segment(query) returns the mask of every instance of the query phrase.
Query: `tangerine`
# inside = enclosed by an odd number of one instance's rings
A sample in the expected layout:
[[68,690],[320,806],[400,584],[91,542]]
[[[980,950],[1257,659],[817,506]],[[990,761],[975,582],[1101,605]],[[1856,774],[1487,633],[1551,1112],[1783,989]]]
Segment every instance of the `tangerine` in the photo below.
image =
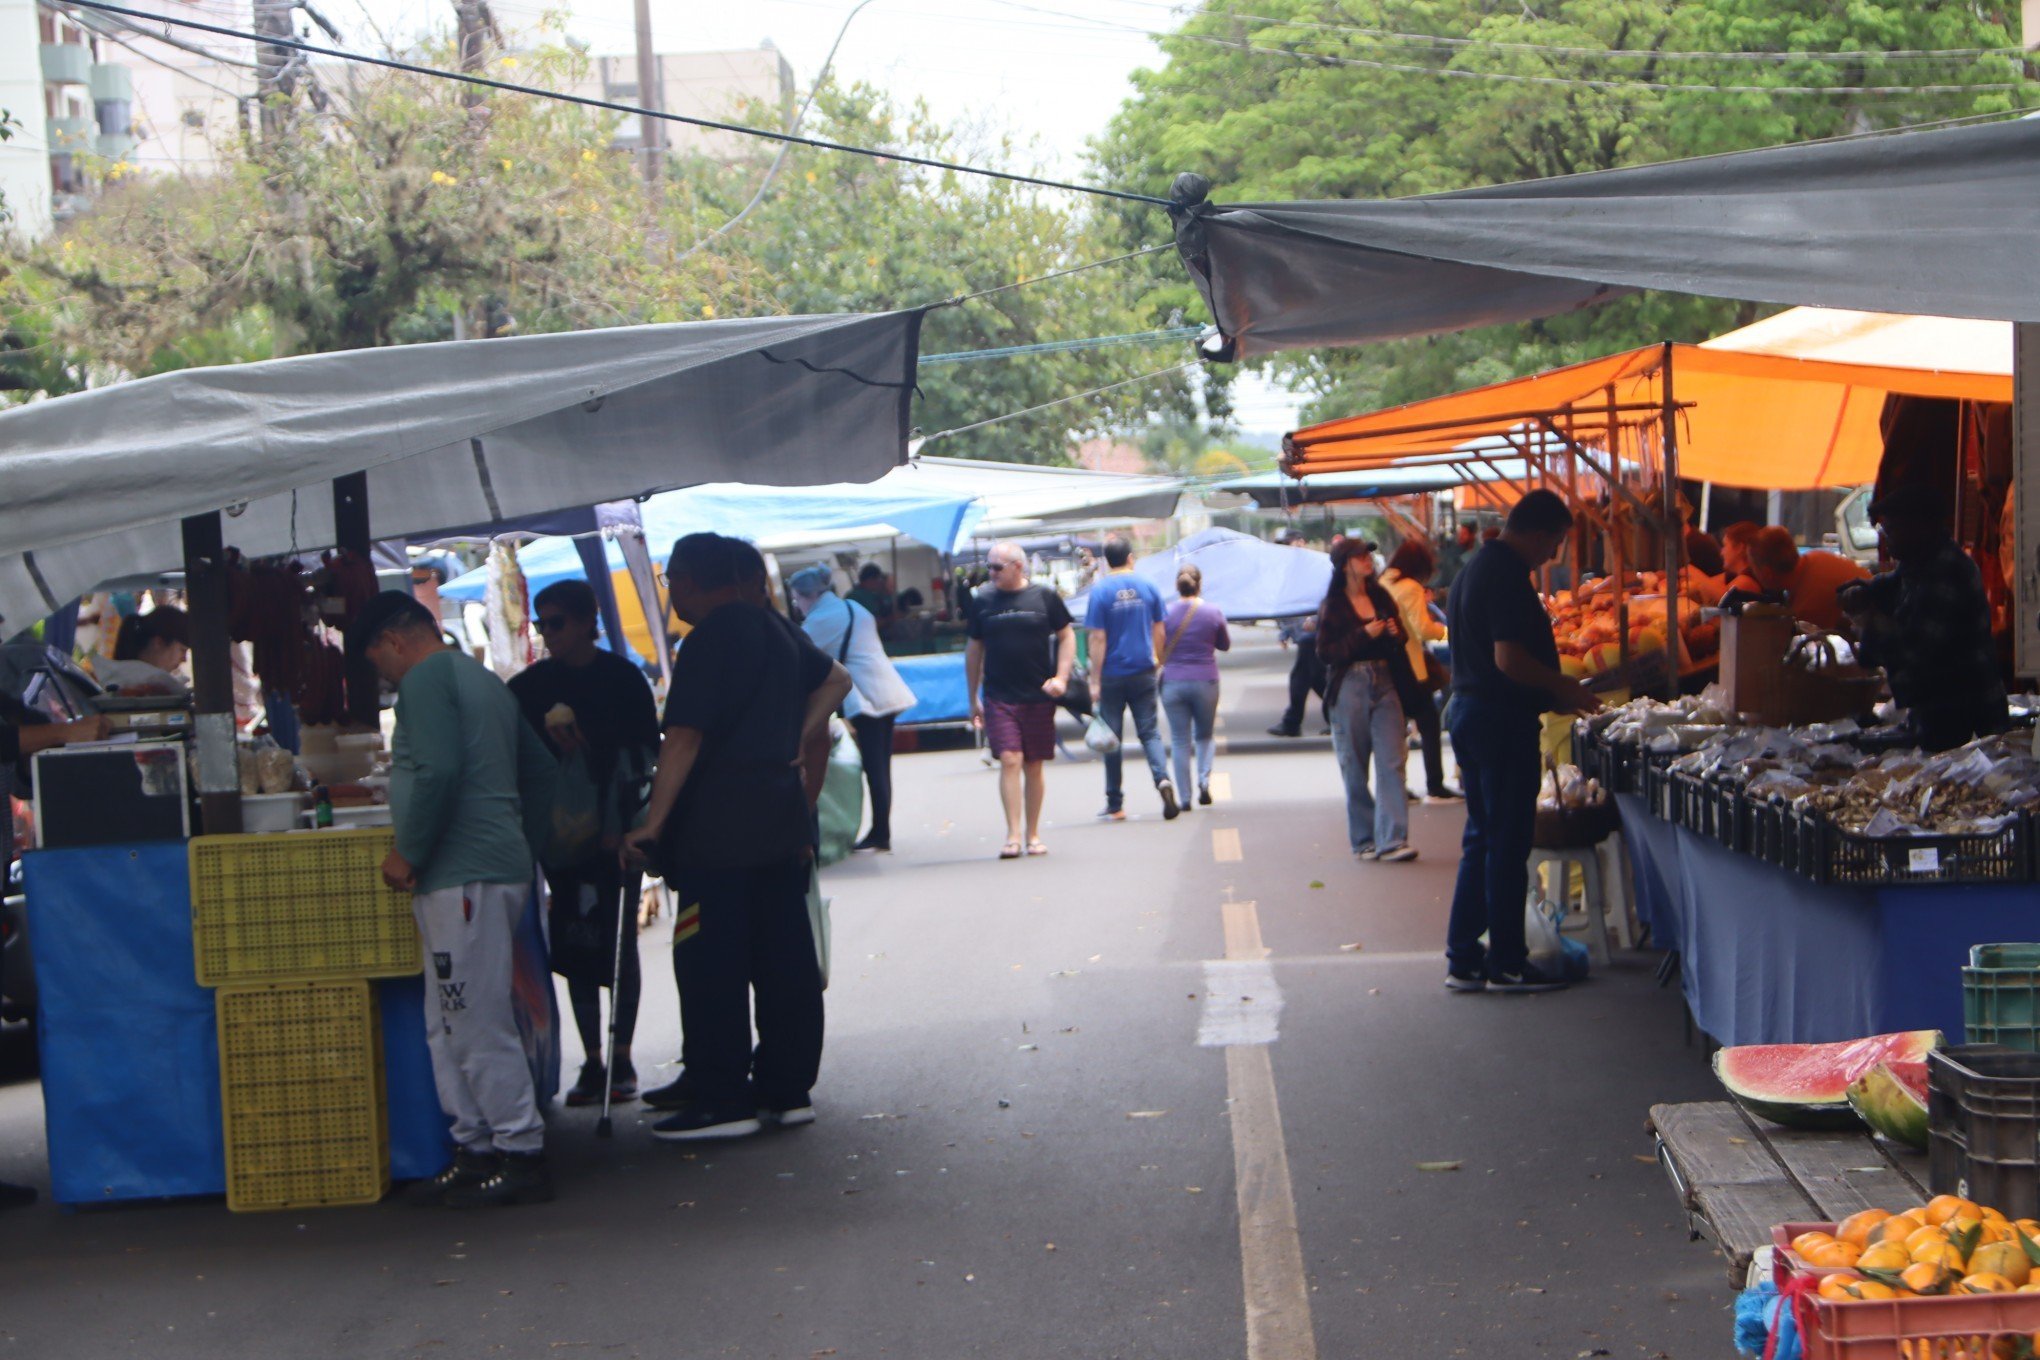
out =
[[1903,1243],[1910,1234],[1925,1225],[1921,1219],[1912,1215],[1918,1211],[1911,1211],[1893,1216],[1879,1225],[1872,1232],[1872,1241],[1891,1241]]
[[1972,1294],[1993,1294],[2013,1292],[2016,1286],[2004,1276],[1986,1272],[1968,1274],[1959,1281],[1954,1292]]
[[1801,1254],[1809,1264],[1819,1267],[1852,1267],[1858,1264],[1861,1251],[1852,1244],[1836,1241],[1831,1241],[1812,1246]]
[[1860,1282],[1858,1277],[1845,1273],[1838,1273],[1822,1277],[1817,1287],[1818,1296],[1824,1300],[1835,1301],[1850,1301],[1854,1296],[1848,1292],[1851,1285]]
[[1863,1247],[1869,1244],[1873,1230],[1893,1216],[1890,1212],[1879,1209],[1866,1209],[1850,1216],[1837,1226],[1835,1233],[1837,1239]]
[[1836,1239],[1832,1233],[1816,1230],[1809,1230],[1794,1237],[1790,1243],[1792,1250],[1803,1255],[1812,1248],[1834,1242]]
[[1979,1217],[1979,1207],[1972,1202],[1954,1195],[1942,1194],[1932,1198],[1924,1208],[1924,1221],[1931,1225],[1940,1225],[1959,1215],[1965,1215],[1971,1218]]
[[1919,1228],[1904,1239],[1904,1244],[1909,1252],[1916,1251],[1931,1241],[1946,1245],[1950,1240],[1950,1234],[1945,1228],[1938,1226],[1928,1226]]
[[1946,1266],[1933,1262],[1920,1262],[1906,1268],[1900,1275],[1903,1285],[1918,1295],[1936,1295],[1946,1293],[1956,1277]]
[[1865,1270],[1901,1271],[1911,1263],[1911,1258],[1902,1243],[1886,1241],[1871,1244],[1863,1251],[1856,1264],[1858,1268]]
[[1971,1274],[1986,1273],[2001,1276],[2007,1279],[2015,1286],[2026,1285],[2032,1273],[2031,1263],[2021,1247],[2010,1242],[1990,1242],[1979,1246],[1971,1255],[1967,1267]]
[[1890,1300],[1899,1297],[1898,1291],[1890,1286],[1878,1281],[1868,1279],[1855,1281],[1844,1286],[1844,1291],[1848,1297],[1858,1300]]
[[1966,1259],[1951,1243],[1924,1243],[1910,1254],[1915,1264],[1930,1263],[1940,1265],[1956,1271],[1962,1270],[1966,1264]]

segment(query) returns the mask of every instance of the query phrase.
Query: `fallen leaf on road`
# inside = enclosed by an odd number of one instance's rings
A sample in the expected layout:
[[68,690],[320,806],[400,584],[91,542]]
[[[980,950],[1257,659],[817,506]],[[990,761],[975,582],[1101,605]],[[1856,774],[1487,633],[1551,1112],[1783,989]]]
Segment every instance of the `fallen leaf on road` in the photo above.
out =
[[1045,1250],[1051,1252],[1056,1251],[1056,1245],[1051,1242],[1046,1244],[1045,1245]]
[[1137,1119],[1158,1118],[1163,1116],[1168,1112],[1165,1110],[1141,1110],[1128,1112],[1126,1117],[1130,1119]]
[[1307,885],[1309,889],[1321,889],[1325,886],[1322,881],[1312,880]]
[[1357,952],[1361,951],[1363,947],[1361,943],[1355,942],[1341,945],[1339,949],[1343,952]]
[[1377,987],[1373,988],[1370,988],[1368,994],[1371,996],[1376,996],[1381,994],[1381,989]]
[[1027,1052],[1030,1051],[1038,1051],[1038,1044],[1024,1044],[1019,1046],[1019,1051]]
[[1634,1160],[1640,1163],[1652,1165],[1656,1164],[1658,1160],[1656,1156],[1645,1154],[1632,1154]]
[[1102,960],[1102,954],[1094,954],[1088,958],[1087,962],[1098,962]]
[[1462,1168],[1463,1162],[1459,1160],[1447,1161],[1425,1161],[1416,1163],[1416,1169],[1423,1172],[1443,1172],[1456,1171]]
[[1188,1193],[1195,1194],[1199,1194],[1203,1192],[1202,1187],[1198,1186],[1186,1186],[1182,1188]]
[[1747,1145],[1749,1140],[1744,1138],[1731,1136],[1725,1140],[1732,1145]]

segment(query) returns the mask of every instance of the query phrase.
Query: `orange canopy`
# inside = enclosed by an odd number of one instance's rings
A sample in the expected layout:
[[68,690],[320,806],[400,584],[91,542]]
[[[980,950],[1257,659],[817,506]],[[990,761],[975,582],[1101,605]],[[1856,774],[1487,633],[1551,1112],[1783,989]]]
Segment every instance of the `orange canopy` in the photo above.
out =
[[1822,361],[1679,344],[1651,346],[1492,385],[1333,421],[1295,432],[1285,442],[1285,467],[1295,476],[1381,467],[1414,456],[1428,461],[1477,456],[1461,446],[1485,438],[1491,456],[1498,438],[1535,441],[1548,423],[1588,446],[1606,449],[1608,423],[1635,427],[1663,408],[1668,366],[1670,397],[1678,408],[1679,475],[1726,486],[1789,490],[1853,485],[1874,480],[1882,452],[1880,417],[1886,395],[1895,394],[2009,403],[2010,375]]

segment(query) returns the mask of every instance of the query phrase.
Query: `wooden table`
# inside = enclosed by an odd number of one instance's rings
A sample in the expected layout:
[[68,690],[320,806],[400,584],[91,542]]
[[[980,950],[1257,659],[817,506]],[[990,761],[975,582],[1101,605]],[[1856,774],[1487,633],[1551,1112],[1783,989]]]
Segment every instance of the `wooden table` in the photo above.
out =
[[1927,1200],[1927,1156],[1860,1132],[1819,1133],[1790,1130],[1748,1116],[1732,1102],[1654,1105],[1649,1112],[1659,1157],[1681,1198],[1693,1238],[1712,1238],[1726,1257],[1732,1284],[1742,1287],[1754,1253],[1772,1244],[1771,1227],[1782,1222],[1836,1222],[1864,1208],[1881,1208],[1896,1212]]

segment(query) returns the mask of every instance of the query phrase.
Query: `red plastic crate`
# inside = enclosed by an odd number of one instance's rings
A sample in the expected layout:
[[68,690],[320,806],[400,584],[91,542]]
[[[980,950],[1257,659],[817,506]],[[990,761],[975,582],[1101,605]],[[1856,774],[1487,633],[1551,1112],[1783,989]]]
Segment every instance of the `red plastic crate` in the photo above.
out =
[[2029,1341],[2040,1328],[2040,1294],[1965,1295],[1880,1301],[1830,1302],[1809,1294],[1795,1299],[1795,1314],[1806,1360],[1998,1360],[2027,1353],[2017,1347],[2021,1337]]

